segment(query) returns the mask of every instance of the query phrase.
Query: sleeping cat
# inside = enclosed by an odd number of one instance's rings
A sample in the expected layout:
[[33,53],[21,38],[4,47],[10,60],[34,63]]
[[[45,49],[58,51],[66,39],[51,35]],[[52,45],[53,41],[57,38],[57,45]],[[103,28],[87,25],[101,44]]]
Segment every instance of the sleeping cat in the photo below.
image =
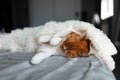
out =
[[[84,35],[84,36],[80,38],[80,37],[77,33],[73,32],[72,32],[66,36],[64,41],[63,39],[58,46],[52,45],[49,44],[51,43],[45,43],[41,44],[40,48],[39,46],[38,54],[34,54],[36,55],[33,57],[31,62],[35,64],[37,64],[42,60],[46,58],[51,56],[52,55],[63,55],[63,52],[67,57],[71,58],[82,57],[82,56],[87,57],[89,57],[89,52],[90,40],[89,42],[86,38],[86,35]],[[61,51],[62,49],[62,53]]]
[[110,70],[113,70],[115,67],[115,63],[112,57],[112,55],[116,54],[117,52],[116,48],[115,47],[110,40],[103,32],[96,28],[91,24],[84,22],[76,20],[71,20],[69,21],[61,22],[57,22],[53,21],[49,22],[44,25],[38,26],[39,27],[28,28],[13,30],[11,33],[7,34],[0,34],[0,50],[9,50],[13,52],[17,52],[15,51],[29,53],[34,53],[36,54],[32,57],[31,62],[33,64],[37,64],[41,62],[43,60],[51,56],[52,55],[54,55],[62,53],[60,47],[61,42],[72,32],[74,32],[81,36],[84,34],[82,33],[86,33],[86,37],[90,40],[93,47],[90,47],[90,52],[88,53],[91,53],[103,60],[107,65]]

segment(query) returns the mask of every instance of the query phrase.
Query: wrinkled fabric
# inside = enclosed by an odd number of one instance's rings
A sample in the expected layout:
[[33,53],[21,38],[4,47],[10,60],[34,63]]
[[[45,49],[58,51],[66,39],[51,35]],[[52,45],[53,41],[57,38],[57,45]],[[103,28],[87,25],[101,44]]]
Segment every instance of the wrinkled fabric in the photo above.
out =
[[61,56],[52,56],[46,59],[39,64],[37,65],[31,65],[29,62],[32,56],[32,54],[23,53],[15,52],[17,53],[4,52],[0,52],[0,80],[116,80],[112,72],[108,69],[104,63],[97,58],[93,56],[91,56],[88,58],[81,58],[83,57],[77,58],[68,58]]

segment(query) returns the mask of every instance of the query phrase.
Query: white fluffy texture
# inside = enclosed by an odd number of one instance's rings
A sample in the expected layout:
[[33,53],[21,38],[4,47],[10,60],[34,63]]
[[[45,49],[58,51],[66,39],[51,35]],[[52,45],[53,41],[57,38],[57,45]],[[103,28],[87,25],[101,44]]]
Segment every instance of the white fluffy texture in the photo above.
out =
[[34,28],[28,28],[22,29],[24,30],[18,29],[13,31],[9,34],[1,34],[0,37],[0,50],[9,50],[13,52],[18,52],[16,51],[23,52],[35,52],[36,49],[38,44],[37,45],[36,36],[35,36],[38,32],[39,31],[41,30],[41,27],[38,27]]
[[[83,33],[79,31],[86,31],[84,32],[86,33],[88,38],[90,39],[97,50],[97,52],[92,52],[92,54],[94,54],[104,61],[107,65],[110,70],[113,70],[115,67],[115,63],[112,57],[112,55],[116,54],[117,52],[116,48],[115,47],[108,37],[101,31],[93,26],[92,24],[80,21],[75,20],[72,20],[64,22],[59,22],[51,21],[47,23],[44,25],[36,27],[30,28],[26,28],[22,30],[20,29],[12,31],[10,34],[1,34],[0,37],[0,50],[21,51],[19,52],[36,52],[38,53],[34,55],[31,61],[32,64],[37,64],[39,63],[46,58],[58,52],[55,51],[58,51],[58,47],[62,39],[63,40],[69,33],[73,32],[71,31],[78,33],[81,37],[81,35],[85,33]],[[41,43],[45,42],[48,42],[49,40],[51,45],[47,45]]]
[[41,62],[43,60],[49,57],[58,53],[60,49],[58,48],[60,47],[54,46],[44,44],[40,46],[39,47],[39,52],[38,52],[32,57],[31,62],[33,64],[37,64]]

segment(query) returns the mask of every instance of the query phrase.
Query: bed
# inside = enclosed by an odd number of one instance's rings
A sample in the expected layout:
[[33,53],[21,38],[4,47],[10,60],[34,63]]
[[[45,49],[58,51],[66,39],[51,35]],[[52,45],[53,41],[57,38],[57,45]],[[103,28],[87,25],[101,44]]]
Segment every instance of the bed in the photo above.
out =
[[108,69],[104,63],[97,58],[93,56],[91,56],[88,58],[67,58],[63,56],[52,56],[46,59],[39,64],[37,65],[31,65],[29,62],[33,54],[27,53],[22,53],[18,52],[12,53],[8,51],[1,51],[0,54],[0,80],[116,80],[112,72]]

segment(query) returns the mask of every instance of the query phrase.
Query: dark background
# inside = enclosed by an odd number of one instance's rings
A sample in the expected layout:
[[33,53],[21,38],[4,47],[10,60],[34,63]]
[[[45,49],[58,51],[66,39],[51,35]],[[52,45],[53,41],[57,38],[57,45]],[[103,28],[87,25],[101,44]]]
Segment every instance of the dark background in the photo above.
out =
[[[63,5],[64,6],[66,5],[67,8],[64,9],[64,8],[61,9],[61,4],[63,4],[61,0],[61,2],[57,1],[59,0],[50,0],[54,3],[51,3],[49,0],[39,0],[39,2],[40,3],[34,2],[38,0],[0,0],[0,31],[6,32],[8,33],[17,28],[21,28],[34,26],[38,26],[39,24],[43,24],[47,21],[51,20],[62,21],[69,19],[77,19],[89,22],[92,22],[93,17],[96,12],[100,17],[101,0],[77,0],[79,1],[74,3],[77,4],[75,5],[70,4],[73,2],[71,2],[68,6],[67,0],[63,0],[66,1],[66,4]],[[120,53],[120,43],[119,45],[120,39],[120,30],[119,32],[120,24],[120,0],[114,0],[114,14],[113,16],[108,18],[104,20],[101,20],[100,18],[100,23],[94,23],[94,25],[98,28],[103,30],[108,36],[116,46],[118,50],[118,54],[114,56],[113,55],[115,62],[116,60],[116,67],[114,71],[113,71],[117,79],[118,80],[120,80]],[[69,6],[71,10],[69,10],[71,13],[69,14],[74,16],[68,17],[70,16],[66,17],[69,12],[66,15],[65,13],[66,9],[69,9]],[[71,5],[76,7],[74,8],[70,7]],[[37,18],[33,18],[36,16],[38,16],[38,20]],[[72,14],[72,10],[72,8],[74,12]],[[64,10],[64,12],[60,12],[62,11],[60,10]],[[64,17],[62,17],[62,13],[63,13]],[[42,18],[44,18],[44,20],[40,19]],[[38,15],[37,12],[34,11],[38,11]],[[33,17],[30,15],[34,15]],[[79,6],[77,6],[76,5],[78,5],[79,3]],[[34,12],[36,13],[31,13]],[[48,17],[45,16],[47,15]],[[58,4],[60,3],[60,5]],[[41,3],[42,2],[44,3]],[[51,5],[52,4],[52,7]],[[51,11],[52,10],[54,11]],[[40,18],[39,17],[40,16]]]

